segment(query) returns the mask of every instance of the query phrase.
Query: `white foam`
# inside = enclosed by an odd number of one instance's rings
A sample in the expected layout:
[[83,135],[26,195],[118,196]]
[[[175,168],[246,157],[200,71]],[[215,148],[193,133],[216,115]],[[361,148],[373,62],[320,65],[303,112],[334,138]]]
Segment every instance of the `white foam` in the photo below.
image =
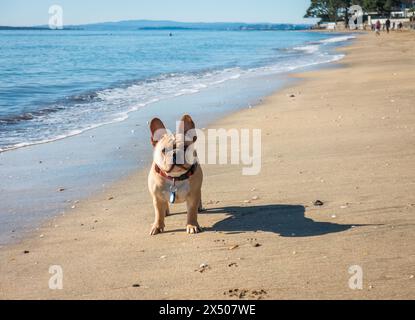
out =
[[318,41],[317,43],[309,44],[308,45],[295,47],[294,50],[301,51],[306,52],[304,53],[312,54],[316,53],[321,50],[321,46],[324,45],[342,42],[357,38],[353,35],[346,35],[344,36],[339,36],[326,39]]
[[318,51],[319,51],[320,47],[319,45],[307,45],[305,46],[295,47],[294,50],[303,51],[310,54],[314,53]]
[[342,42],[357,38],[353,35],[346,35],[344,36],[340,36],[326,39],[318,41],[323,44],[334,43]]

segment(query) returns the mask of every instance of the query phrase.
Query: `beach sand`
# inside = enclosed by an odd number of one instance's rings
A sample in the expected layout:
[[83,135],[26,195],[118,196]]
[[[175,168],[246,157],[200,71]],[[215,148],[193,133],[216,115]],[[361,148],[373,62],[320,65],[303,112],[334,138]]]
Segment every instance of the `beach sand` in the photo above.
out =
[[[261,105],[231,115],[214,124],[212,128],[261,128],[263,137],[263,168],[259,176],[242,176],[239,166],[206,166],[203,193],[207,213],[200,215],[199,221],[206,231],[198,235],[190,236],[184,233],[186,220],[183,205],[173,208],[174,215],[166,220],[166,233],[155,237],[148,236],[153,217],[152,203],[146,187],[147,172],[141,171],[115,185],[104,194],[81,202],[66,216],[56,218],[26,240],[0,249],[0,299],[382,299],[415,299],[415,62],[415,33],[395,33],[388,35],[361,34],[354,44],[342,50],[348,54],[338,67],[294,75],[300,79],[295,85],[266,98]],[[63,290],[50,290],[48,286],[51,265],[60,265],[63,271]],[[349,288],[350,266],[361,266],[363,273],[363,290]],[[324,206],[314,207],[315,200],[323,200]]]

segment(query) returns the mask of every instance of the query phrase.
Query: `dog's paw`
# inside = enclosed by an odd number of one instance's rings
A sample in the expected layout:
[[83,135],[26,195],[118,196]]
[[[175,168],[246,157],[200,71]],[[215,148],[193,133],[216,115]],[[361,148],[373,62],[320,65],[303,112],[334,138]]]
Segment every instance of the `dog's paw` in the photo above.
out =
[[202,232],[202,228],[201,230],[200,226],[196,225],[192,225],[188,224],[186,229],[188,234],[196,234]]
[[160,226],[156,224],[154,224],[151,229],[150,234],[151,236],[155,236],[156,235],[164,232],[164,226]]

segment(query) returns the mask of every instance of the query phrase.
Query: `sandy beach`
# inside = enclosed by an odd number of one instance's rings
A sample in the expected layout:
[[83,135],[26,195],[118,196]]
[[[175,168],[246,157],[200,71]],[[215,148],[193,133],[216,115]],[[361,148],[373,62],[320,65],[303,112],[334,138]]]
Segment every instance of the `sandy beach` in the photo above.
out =
[[[262,128],[263,151],[261,175],[243,177],[239,166],[205,166],[203,197],[207,212],[198,217],[205,230],[202,234],[192,236],[186,235],[184,206],[173,207],[173,216],[167,218],[165,233],[152,238],[148,234],[154,217],[151,199],[147,190],[147,171],[140,171],[111,187],[106,193],[78,203],[72,211],[51,221],[22,242],[0,248],[0,299],[415,299],[415,86],[415,32],[395,32],[388,35],[361,34],[351,46],[340,49],[348,55],[334,67],[294,75],[298,80],[295,85],[284,89],[265,99],[261,105],[232,114],[213,124],[211,128]],[[49,268],[54,265],[62,266],[64,290],[49,290]],[[359,265],[363,272],[363,290],[349,289],[349,269]],[[324,206],[314,206],[316,200],[322,201]]]

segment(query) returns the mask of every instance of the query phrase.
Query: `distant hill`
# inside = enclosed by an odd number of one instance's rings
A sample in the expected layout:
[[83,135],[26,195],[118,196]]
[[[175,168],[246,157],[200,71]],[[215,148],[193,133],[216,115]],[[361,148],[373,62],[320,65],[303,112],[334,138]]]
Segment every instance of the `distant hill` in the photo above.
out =
[[[229,30],[258,30],[262,31],[285,30],[301,30],[310,29],[312,25],[310,24],[282,24],[260,23],[251,24],[247,23],[240,23],[236,22],[232,23],[223,23],[219,22],[211,23],[207,23],[197,22],[199,23],[181,22],[162,20],[158,21],[154,20],[127,20],[129,21],[109,22],[78,25],[65,25],[64,30],[77,30],[100,31],[123,31],[146,30]],[[47,25],[40,25],[42,26],[24,27],[16,27],[0,26],[0,30],[47,30],[49,29]]]
[[0,26],[0,30],[48,30],[48,28],[44,27],[18,27],[4,26]]
[[[50,31],[51,29],[47,26],[41,26],[27,27],[23,27],[5,26],[0,26],[0,30],[35,30]],[[65,27],[65,30],[82,30],[81,28],[77,28]]]
[[222,23],[218,22],[214,23],[198,23],[180,22],[163,20],[159,21],[149,20],[131,20],[127,21],[110,22],[90,24],[74,26],[65,26],[73,29],[75,27],[87,30],[104,31],[127,30],[155,30],[159,29],[164,30],[300,30],[309,29],[312,25],[304,24],[278,24],[260,23],[256,24],[240,23]]

